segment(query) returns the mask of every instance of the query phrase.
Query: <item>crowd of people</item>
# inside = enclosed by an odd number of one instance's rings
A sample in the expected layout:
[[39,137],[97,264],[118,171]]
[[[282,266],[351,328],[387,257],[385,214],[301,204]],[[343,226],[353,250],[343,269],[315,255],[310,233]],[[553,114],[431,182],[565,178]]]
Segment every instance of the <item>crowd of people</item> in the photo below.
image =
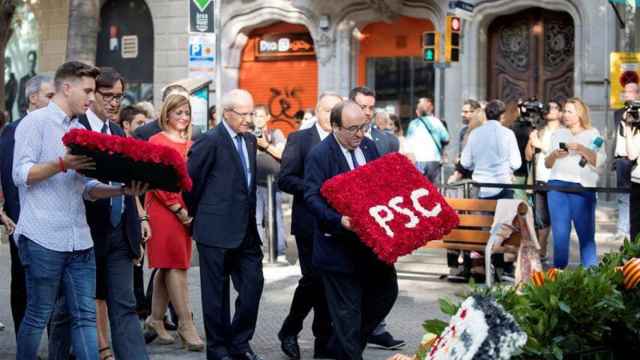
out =
[[[386,330],[386,318],[399,294],[395,268],[381,262],[351,231],[351,219],[333,209],[319,193],[324,181],[393,152],[405,154],[432,183],[442,183],[446,147],[452,138],[446,122],[435,116],[433,99],[420,97],[406,131],[397,116],[376,107],[376,92],[366,87],[353,88],[346,99],[332,91],[320,94],[316,107],[301,114],[302,127],[285,138],[281,131],[270,127],[270,112],[243,89],[233,89],[222,96],[222,103],[209,109],[209,131],[196,134],[193,130],[189,91],[178,85],[164,88],[159,114],[149,103],[121,106],[127,82],[113,67],[100,69],[80,62],[68,62],[59,67],[53,79],[41,74],[31,78],[24,91],[29,103],[28,115],[3,127],[0,139],[0,171],[4,204],[0,217],[11,238],[11,306],[15,327],[18,359],[36,359],[43,331],[47,331],[49,359],[131,359],[148,359],[146,343],[171,344],[179,340],[187,351],[205,351],[208,360],[262,359],[251,349],[264,283],[262,265],[268,197],[267,176],[275,177],[277,255],[284,255],[286,244],[282,206],[284,193],[292,195],[291,233],[295,238],[302,275],[292,299],[290,309],[277,335],[283,352],[291,359],[300,359],[298,340],[305,319],[313,309],[314,358],[360,359],[367,344],[390,350],[406,345]],[[476,196],[482,199],[522,198],[534,202],[542,257],[546,258],[549,233],[553,233],[553,265],[561,269],[568,265],[571,224],[579,236],[582,266],[596,264],[595,227],[596,185],[606,159],[602,137],[592,125],[588,107],[578,97],[562,101],[549,101],[540,121],[531,121],[526,107],[495,101],[481,102],[470,99],[464,102],[456,168],[448,183],[468,178],[480,184],[535,184],[549,188],[529,194],[504,187],[481,186]],[[174,193],[149,188],[144,183],[103,183],[80,174],[97,166],[92,158],[71,154],[62,144],[62,135],[76,128],[117,136],[132,137],[175,149],[185,160],[194,185],[190,192]],[[626,110],[616,113],[616,167],[619,185],[631,187],[631,195],[620,195],[620,235],[637,236],[640,172],[634,164],[640,153],[640,137],[636,114]],[[194,322],[187,275],[192,263],[193,240],[198,250],[205,341]],[[460,279],[460,252],[448,253],[451,280]],[[625,101],[640,100],[638,83],[625,85]],[[143,263],[153,270],[145,292]],[[230,286],[236,291],[235,312],[231,313]],[[215,112],[220,110],[222,121],[217,124]]]

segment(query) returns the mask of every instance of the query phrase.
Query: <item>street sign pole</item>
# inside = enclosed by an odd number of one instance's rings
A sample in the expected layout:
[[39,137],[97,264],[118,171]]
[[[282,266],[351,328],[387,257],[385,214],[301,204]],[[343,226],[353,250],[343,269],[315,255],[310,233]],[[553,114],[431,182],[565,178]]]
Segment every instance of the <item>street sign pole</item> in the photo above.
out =
[[221,108],[222,100],[222,46],[221,9],[222,0],[214,0],[214,31],[216,35],[215,42],[216,53],[215,58],[215,93],[216,103],[215,101],[216,109],[216,124],[221,124],[223,109]]
[[438,109],[437,113],[439,118],[442,119],[444,118],[444,107],[445,97],[444,93],[445,89],[445,76],[446,70],[450,65],[444,61],[435,63],[434,64],[434,68],[440,73],[438,86],[439,90],[439,94],[437,108]]

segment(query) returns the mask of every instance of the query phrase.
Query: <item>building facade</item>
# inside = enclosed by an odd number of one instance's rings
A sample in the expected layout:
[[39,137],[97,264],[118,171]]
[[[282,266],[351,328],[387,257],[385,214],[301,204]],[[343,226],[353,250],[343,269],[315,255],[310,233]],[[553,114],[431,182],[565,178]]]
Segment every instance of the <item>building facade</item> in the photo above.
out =
[[[298,126],[295,117],[299,111],[314,107],[317,94],[332,90],[345,96],[354,85],[368,85],[377,91],[380,105],[392,109],[406,120],[413,116],[416,97],[434,97],[437,114],[446,120],[455,135],[460,127],[460,108],[465,99],[515,98],[535,96],[546,100],[557,97],[580,96],[590,105],[595,126],[610,132],[610,124],[606,121],[609,68],[609,53],[625,46],[633,51],[637,42],[633,31],[620,30],[615,12],[606,0],[467,0],[474,8],[472,13],[463,13],[461,60],[441,68],[422,61],[422,32],[435,30],[443,34],[447,15],[451,13],[448,0],[222,0],[219,61],[222,65],[221,84],[223,91],[239,86],[251,90],[258,103],[268,106],[278,127],[288,132]],[[148,21],[153,30],[139,41],[152,43],[151,49],[137,58],[137,74],[146,68],[149,74],[141,83],[140,95],[146,91],[158,104],[161,90],[168,83],[188,76],[189,0],[101,0],[101,35],[105,41],[125,35],[126,25],[119,34],[108,19],[123,18],[127,8],[146,8],[148,14],[139,13],[137,19]],[[68,0],[37,0],[33,6],[40,29],[40,71],[51,71],[65,59]],[[634,16],[621,15],[631,23],[639,17],[637,10]],[[97,63],[105,62],[99,49]],[[106,10],[117,16],[105,19]]]

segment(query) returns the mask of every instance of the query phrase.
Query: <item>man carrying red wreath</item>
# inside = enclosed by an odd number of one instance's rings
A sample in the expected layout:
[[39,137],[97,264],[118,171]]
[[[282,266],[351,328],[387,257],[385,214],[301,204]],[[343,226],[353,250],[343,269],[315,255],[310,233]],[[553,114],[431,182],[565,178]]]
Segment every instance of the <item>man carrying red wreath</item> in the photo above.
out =
[[347,172],[374,160],[379,157],[374,141],[365,137],[370,125],[359,105],[351,100],[337,105],[332,109],[330,118],[333,134],[314,147],[307,158],[305,168],[305,201],[317,220],[314,239],[313,265],[321,271],[331,319],[333,323],[336,341],[337,360],[361,360],[367,338],[390,311],[397,297],[398,289],[395,267],[381,262],[369,247],[363,244],[352,230],[351,219],[338,213],[321,195],[321,189],[324,182],[339,174]]

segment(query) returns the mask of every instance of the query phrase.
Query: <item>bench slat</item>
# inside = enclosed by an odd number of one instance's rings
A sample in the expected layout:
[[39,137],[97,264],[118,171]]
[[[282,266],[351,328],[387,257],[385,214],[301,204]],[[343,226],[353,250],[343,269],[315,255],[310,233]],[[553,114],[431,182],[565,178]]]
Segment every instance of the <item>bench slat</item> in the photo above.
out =
[[448,234],[444,236],[442,240],[446,242],[457,242],[477,244],[486,244],[491,234],[487,231],[477,230],[470,230],[460,229],[456,228]]
[[493,223],[493,217],[488,215],[477,215],[461,214],[459,216],[460,222],[459,226],[468,227],[485,227],[490,228]]
[[[486,246],[480,245],[466,244],[452,243],[435,240],[436,241],[431,241],[426,244],[422,249],[442,249],[455,250],[476,251],[484,255],[485,247]],[[502,246],[498,247],[494,247],[493,253],[504,253],[506,249]]]
[[480,211],[495,212],[497,204],[497,200],[468,199],[461,199],[447,198],[446,200],[449,205],[453,208],[458,211]]

